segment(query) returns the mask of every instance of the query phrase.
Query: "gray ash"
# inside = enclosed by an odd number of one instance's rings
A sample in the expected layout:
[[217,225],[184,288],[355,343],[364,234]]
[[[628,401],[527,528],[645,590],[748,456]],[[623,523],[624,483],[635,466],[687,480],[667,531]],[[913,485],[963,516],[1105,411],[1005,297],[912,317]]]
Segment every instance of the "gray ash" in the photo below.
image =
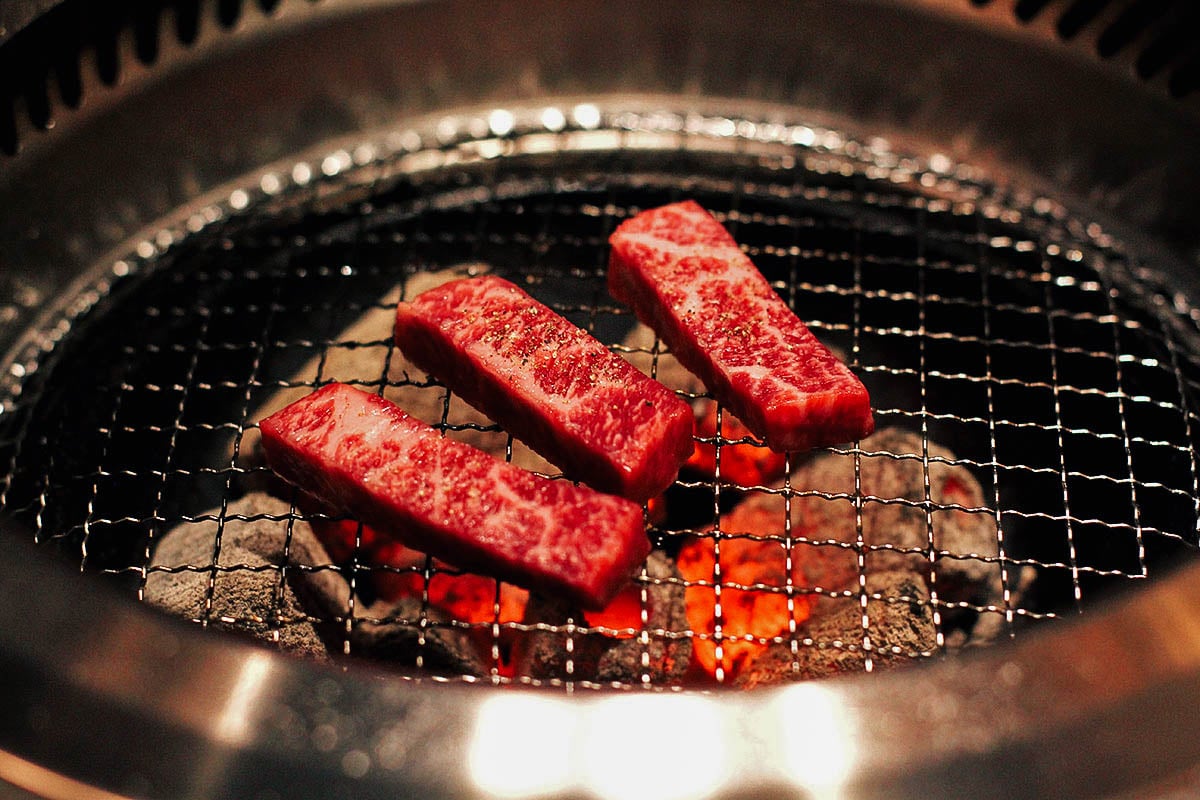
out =
[[[864,671],[869,653],[873,669],[888,669],[918,661],[931,655],[937,649],[937,633],[925,581],[919,574],[909,571],[892,571],[868,576],[866,622],[857,596],[821,598],[807,624],[798,631],[796,641],[773,645],[746,666],[735,680],[735,687],[747,688],[789,681],[811,680]],[[864,647],[864,638],[870,642],[870,651]]]
[[346,614],[350,588],[334,567],[307,522],[292,517],[290,504],[261,493],[253,493],[229,504],[222,516],[219,508],[200,516],[213,518],[179,524],[161,537],[154,552],[143,595],[147,603],[173,615],[244,634],[288,651],[326,659],[326,642],[336,636],[335,619]]

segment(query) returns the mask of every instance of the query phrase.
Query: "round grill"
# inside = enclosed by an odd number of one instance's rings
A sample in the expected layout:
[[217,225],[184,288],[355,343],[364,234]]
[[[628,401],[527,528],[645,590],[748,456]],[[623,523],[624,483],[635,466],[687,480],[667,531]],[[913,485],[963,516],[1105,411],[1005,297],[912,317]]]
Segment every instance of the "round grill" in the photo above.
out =
[[[1197,542],[1197,478],[1193,416],[1197,345],[1194,315],[1156,277],[1154,259],[1132,251],[1057,201],[991,183],[983,173],[936,154],[898,155],[886,144],[805,125],[668,112],[645,114],[584,105],[567,108],[509,109],[440,121],[258,173],[211,203],[186,210],[98,272],[79,295],[64,299],[7,367],[0,459],[0,504],[86,572],[103,572],[133,597],[142,597],[156,573],[203,575],[205,601],[188,617],[205,627],[249,628],[278,641],[297,623],[313,624],[333,655],[361,656],[360,629],[385,623],[412,634],[405,658],[422,675],[579,687],[729,683],[733,641],[787,648],[795,668],[808,648],[858,653],[860,668],[871,671],[880,652],[871,602],[915,603],[933,615],[934,645],[895,654],[918,661],[969,644],[1018,635],[1031,623],[1085,611],[1097,600],[1192,556]],[[856,476],[851,492],[815,488],[790,478],[739,485],[721,467],[746,440],[725,435],[727,415],[697,442],[714,444],[712,473],[684,472],[660,508],[647,509],[652,540],[671,559],[687,541],[777,540],[781,557],[799,543],[849,556],[857,572],[857,589],[799,581],[743,583],[715,571],[707,580],[642,570],[634,624],[613,627],[570,614],[546,620],[506,615],[502,587],[490,582],[490,619],[436,609],[436,583],[459,572],[431,561],[381,566],[370,561],[365,532],[351,524],[347,551],[318,566],[285,556],[265,563],[221,557],[231,526],[268,522],[289,538],[297,522],[330,522],[278,487],[286,512],[244,513],[238,499],[269,484],[269,472],[251,454],[259,411],[278,392],[314,388],[336,378],[382,394],[401,388],[434,398],[447,437],[502,432],[464,417],[458,400],[421,374],[394,369],[400,357],[389,337],[354,338],[363,315],[386,313],[429,272],[492,270],[508,277],[618,351],[659,370],[661,345],[629,343],[636,320],[605,292],[607,235],[635,211],[692,197],[716,214],[800,317],[861,376],[871,393],[878,426],[912,433],[913,447],[854,444],[787,459],[789,476],[819,458],[839,459]],[[745,595],[783,596],[791,609],[812,598],[862,609],[862,622],[845,636],[819,635],[801,619],[767,635],[726,630],[724,607]],[[870,587],[878,555],[913,555],[928,565],[929,597],[888,596]],[[716,603],[711,628],[661,620],[650,598],[663,587],[708,590]],[[325,572],[347,581],[344,607],[293,611],[285,590],[294,572]],[[649,666],[656,649],[679,641],[715,646],[717,671],[660,680]],[[595,640],[633,643],[636,667],[627,678],[600,679],[575,669],[576,655]],[[863,521],[873,507],[898,507],[923,527],[924,546],[866,541]],[[917,466],[923,493],[865,490],[860,476],[883,461]],[[253,573],[275,585],[269,611],[230,608],[228,577]],[[840,540],[796,523],[794,509],[822,505],[848,513],[858,536]],[[164,538],[186,528],[204,532],[207,557],[158,566],[153,557]],[[988,547],[962,550],[940,545],[934,532],[949,514],[989,530]],[[764,496],[779,500],[777,524],[768,530],[729,529],[727,513]],[[449,669],[433,648],[443,632],[462,634],[482,653],[478,670]],[[551,675],[510,663],[523,638],[554,642],[563,666]],[[931,488],[942,466],[978,481],[983,503],[943,499]],[[998,581],[993,593],[951,594],[947,571],[977,563]],[[379,617],[381,574],[413,586],[414,603]],[[348,355],[375,368],[346,376],[328,368]],[[509,439],[500,454],[512,459],[521,446]]]

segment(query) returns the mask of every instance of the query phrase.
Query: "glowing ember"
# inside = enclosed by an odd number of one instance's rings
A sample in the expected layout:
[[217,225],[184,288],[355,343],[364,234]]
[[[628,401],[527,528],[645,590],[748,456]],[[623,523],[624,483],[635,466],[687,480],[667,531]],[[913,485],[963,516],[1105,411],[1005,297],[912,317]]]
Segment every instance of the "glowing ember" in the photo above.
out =
[[[520,622],[528,596],[528,591],[506,583],[499,583],[498,599],[496,579],[470,573],[455,572],[447,565],[435,560],[432,564],[435,568],[428,581],[428,603],[446,612],[454,619],[467,623]],[[399,572],[380,570],[375,573],[375,583],[379,596],[387,601],[404,597],[420,597],[427,586],[422,572],[406,569]],[[375,561],[377,566],[404,566],[415,555],[424,564],[425,555],[396,544],[376,550]]]
[[647,502],[647,512],[649,522],[654,525],[660,525],[667,520],[668,505],[666,495],[660,495],[650,498]]
[[[736,676],[741,669],[767,648],[769,643],[760,640],[789,634],[791,618],[798,624],[808,619],[813,601],[809,595],[792,594],[789,614],[788,579],[785,548],[781,542],[743,538],[724,538],[719,541],[721,654],[718,659],[716,639],[696,639],[693,644],[693,659],[707,673],[719,679]],[[717,622],[717,595],[713,585],[718,550],[716,540],[708,537],[694,537],[684,544],[677,559],[681,574],[689,583],[703,581],[710,585],[689,586],[686,591],[687,616],[690,629],[698,633],[715,634]],[[793,550],[792,588],[802,586]],[[737,588],[728,584],[737,584],[747,588]]]
[[[356,539],[360,542],[359,563],[368,568],[374,593],[382,600],[394,601],[404,597],[421,598],[426,589],[424,571],[427,555],[386,538],[364,524],[359,534],[359,524],[351,519],[313,525],[334,560],[346,561],[353,555]],[[428,602],[459,621],[467,623],[518,622],[522,619],[528,596],[527,591],[505,583],[499,583],[499,619],[496,614],[497,594],[497,580],[480,575],[453,571],[448,565],[435,560],[428,584]]]
[[642,625],[641,587],[632,582],[627,588],[620,592],[608,606],[599,611],[583,611],[584,618],[588,626],[609,628],[618,631],[629,629],[638,630]]
[[[538,680],[579,680],[618,684],[645,683],[664,685],[682,681],[691,664],[692,638],[669,634],[687,629],[683,580],[672,558],[657,549],[647,558],[642,579],[630,583],[607,608],[597,612],[582,612],[559,597],[531,595],[524,621],[533,627],[513,644],[512,657],[517,673]],[[588,627],[582,630],[573,626],[582,623]]]
[[351,520],[323,520],[319,518],[312,520],[311,525],[334,562],[348,562],[353,556],[357,546],[364,552],[372,552],[376,545],[378,536],[374,530],[364,525],[360,527],[358,522]]
[[718,404],[709,400],[695,420],[695,430],[697,440],[692,454],[684,466],[708,478],[716,476],[717,458],[717,445],[709,440],[719,437],[726,441],[736,441],[740,443],[723,445],[720,450],[720,473],[723,481],[741,486],[757,486],[766,485],[782,476],[785,468],[785,456],[769,449],[753,436],[741,421],[727,411],[721,414],[720,432],[718,429]]

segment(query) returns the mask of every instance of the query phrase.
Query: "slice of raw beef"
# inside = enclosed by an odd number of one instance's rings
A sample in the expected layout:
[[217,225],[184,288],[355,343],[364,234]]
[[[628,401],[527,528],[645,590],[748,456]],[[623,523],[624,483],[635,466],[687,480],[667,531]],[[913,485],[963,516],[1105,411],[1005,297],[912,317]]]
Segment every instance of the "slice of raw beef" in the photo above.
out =
[[867,391],[855,374],[823,345],[783,301],[719,222],[693,200],[644,211],[621,224],[610,238],[609,290],[615,298],[631,307],[642,321],[657,331],[679,361],[703,381],[711,393],[775,451],[796,451],[858,439],[872,432],[874,424]]
[[335,382],[260,421],[263,446],[270,467],[284,479],[331,506],[416,549],[465,569],[573,600],[590,609],[604,608],[651,551],[638,504],[562,480],[548,479],[512,466],[468,445],[449,440],[383,398]]
[[457,280],[427,291],[397,307],[395,341],[409,359],[570,476],[601,490],[643,502],[667,489],[692,451],[693,414],[689,405],[664,386],[646,376],[587,333],[510,282],[492,275]]

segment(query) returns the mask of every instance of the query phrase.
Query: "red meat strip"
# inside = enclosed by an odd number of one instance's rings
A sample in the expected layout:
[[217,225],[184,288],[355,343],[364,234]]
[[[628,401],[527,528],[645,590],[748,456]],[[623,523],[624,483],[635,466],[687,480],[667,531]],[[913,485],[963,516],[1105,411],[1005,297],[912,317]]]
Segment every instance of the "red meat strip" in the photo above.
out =
[[327,504],[413,547],[467,570],[487,574],[529,588],[569,598],[590,609],[603,608],[626,583],[651,550],[638,504],[562,480],[547,479],[506,463],[465,444],[449,440],[383,398],[335,382],[260,421],[267,463],[278,475]]
[[664,386],[646,376],[594,338],[511,283],[492,275],[455,281],[427,291],[398,307],[394,339],[407,357],[577,481],[641,502],[666,490],[692,451],[693,414],[689,405]]
[[874,426],[868,393],[859,379],[807,329],[778,295],[719,222],[692,200],[642,212],[621,224],[612,235],[608,282],[611,295],[627,305],[668,344],[676,358],[703,381],[709,390],[774,451],[788,452],[853,440],[869,435]]

